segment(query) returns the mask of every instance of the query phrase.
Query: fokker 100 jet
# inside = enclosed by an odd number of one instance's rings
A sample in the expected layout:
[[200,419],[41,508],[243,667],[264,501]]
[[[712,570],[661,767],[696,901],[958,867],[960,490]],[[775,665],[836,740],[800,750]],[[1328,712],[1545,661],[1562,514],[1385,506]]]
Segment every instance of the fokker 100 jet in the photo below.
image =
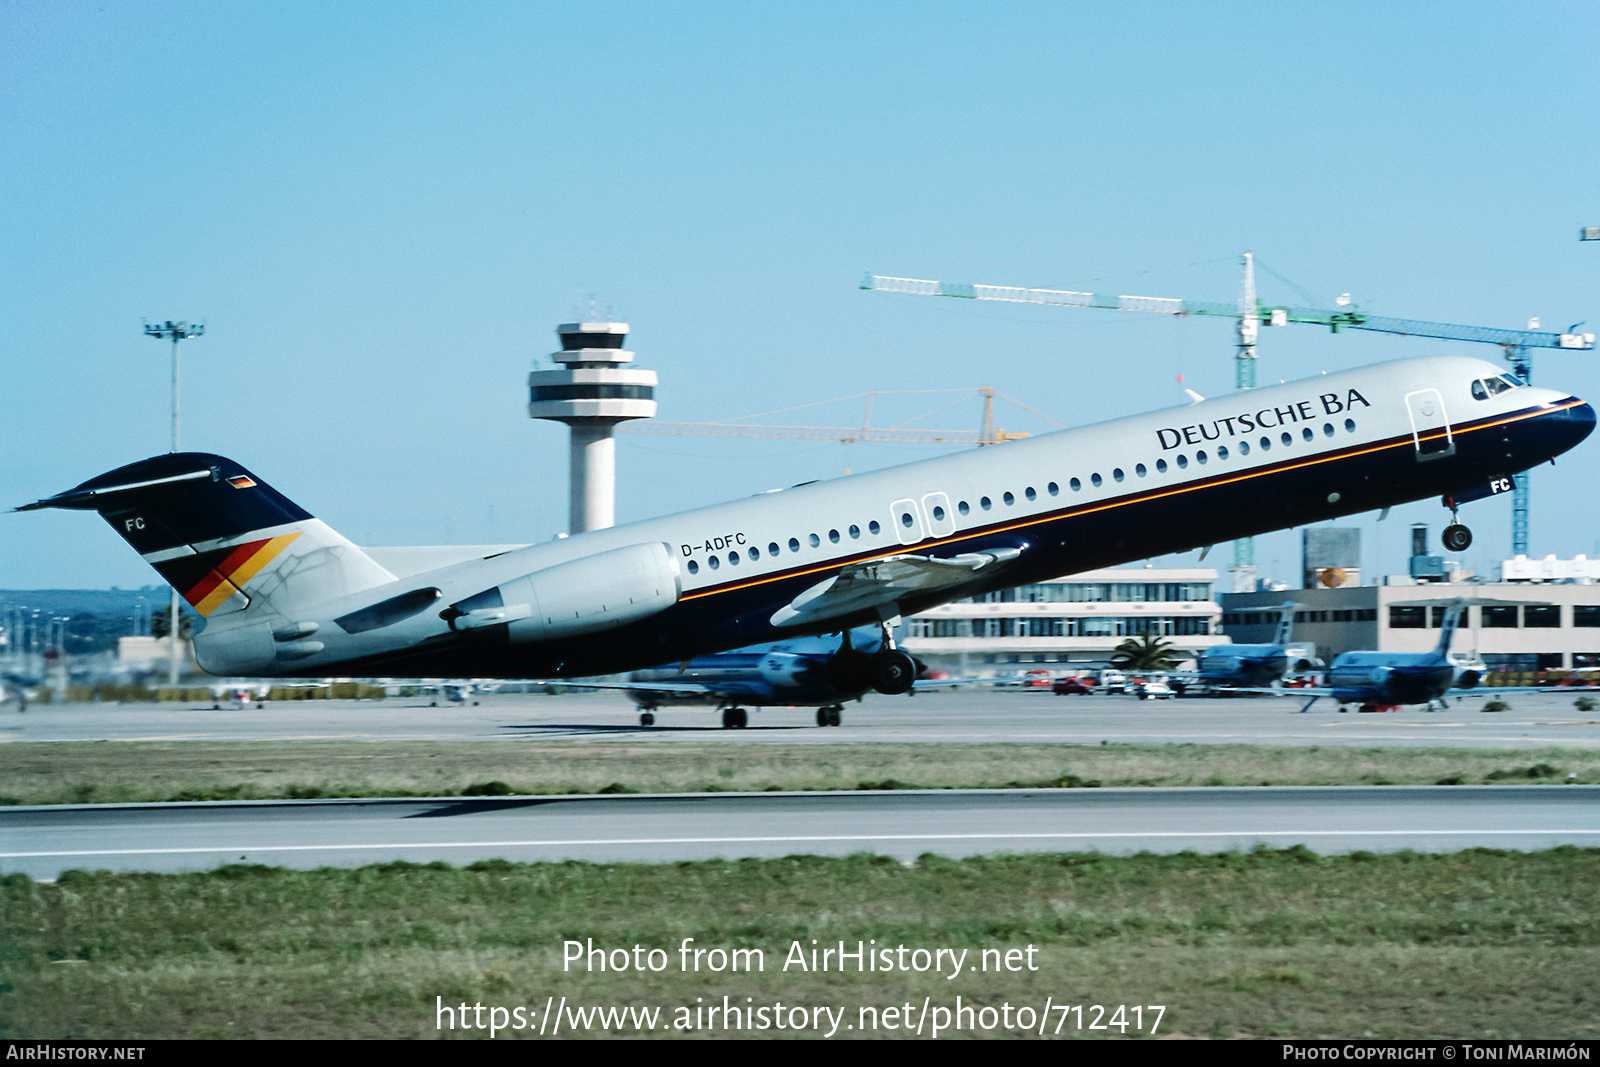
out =
[[1284,675],[1292,664],[1296,672],[1301,673],[1321,666],[1320,662],[1305,654],[1307,650],[1290,647],[1297,604],[1288,601],[1282,605],[1279,622],[1271,644],[1228,644],[1215,646],[1202,657],[1197,681],[1210,688],[1257,687],[1275,685]]
[[[916,664],[892,639],[899,617],[985,592],[1438,496],[1450,507],[1508,488],[1510,476],[1575,447],[1595,428],[1594,408],[1566,392],[1528,386],[1473,358],[1437,357],[1381,364],[844,478],[509,550],[359,548],[231,459],[204,453],[170,453],[127,465],[19,509],[68,508],[96,511],[207,619],[193,646],[200,665],[212,674],[255,676],[577,677],[619,673],[768,641],[878,625],[884,638],[872,654],[841,641],[828,666],[832,678],[891,694],[910,690]],[[1490,379],[1515,385],[1493,393],[1481,385]]]

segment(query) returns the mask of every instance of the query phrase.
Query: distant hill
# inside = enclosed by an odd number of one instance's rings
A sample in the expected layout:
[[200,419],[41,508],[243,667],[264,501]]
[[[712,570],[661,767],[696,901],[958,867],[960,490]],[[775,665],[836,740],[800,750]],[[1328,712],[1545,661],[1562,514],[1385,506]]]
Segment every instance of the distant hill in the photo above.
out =
[[49,614],[73,616],[86,613],[100,617],[134,616],[137,599],[143,597],[149,610],[158,610],[170,602],[170,589],[163,585],[153,585],[138,589],[56,589],[0,590],[0,624],[4,624],[3,614],[15,607],[41,611]]
[[[65,616],[72,620],[66,628],[65,651],[70,655],[83,655],[116,650],[118,637],[133,635],[137,600],[144,597],[147,613],[158,614],[164,612],[170,603],[170,588],[165,586],[149,586],[141,589],[112,589],[108,590],[76,589],[0,590],[0,631],[9,625],[13,608],[19,610],[28,618],[36,611],[47,617]],[[46,631],[40,631],[42,641]]]

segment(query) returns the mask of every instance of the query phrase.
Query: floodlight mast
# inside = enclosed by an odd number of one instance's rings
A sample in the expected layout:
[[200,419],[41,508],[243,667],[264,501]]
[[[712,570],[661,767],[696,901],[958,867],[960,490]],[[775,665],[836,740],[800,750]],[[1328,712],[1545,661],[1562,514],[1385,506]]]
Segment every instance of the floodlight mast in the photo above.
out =
[[[178,345],[181,340],[203,336],[205,329],[204,325],[169,321],[158,325],[144,324],[144,335],[172,342],[171,396],[171,452],[176,453],[179,449],[179,362]],[[171,593],[169,639],[169,685],[176,687],[179,679],[179,663],[180,609],[178,592],[175,586]]]
[[169,320],[162,324],[144,326],[144,335],[159,339],[170,339],[172,343],[172,373],[171,377],[172,403],[172,442],[170,451],[176,453],[179,449],[179,364],[178,345],[180,340],[203,336],[206,328],[201,324],[192,325]]

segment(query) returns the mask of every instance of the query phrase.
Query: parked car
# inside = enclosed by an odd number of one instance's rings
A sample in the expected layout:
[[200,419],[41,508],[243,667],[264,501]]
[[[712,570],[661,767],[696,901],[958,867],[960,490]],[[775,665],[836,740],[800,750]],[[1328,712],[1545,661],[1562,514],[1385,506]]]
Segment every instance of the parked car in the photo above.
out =
[[1027,689],[1042,688],[1051,688],[1054,680],[1054,671],[1040,669],[1036,669],[1025,672],[1022,685]]
[[1134,691],[1139,700],[1156,699],[1171,699],[1176,696],[1175,692],[1164,680],[1150,680],[1135,684]]
[[1051,687],[1054,694],[1059,695],[1093,695],[1095,691],[1093,684],[1077,677],[1064,677],[1056,680]]

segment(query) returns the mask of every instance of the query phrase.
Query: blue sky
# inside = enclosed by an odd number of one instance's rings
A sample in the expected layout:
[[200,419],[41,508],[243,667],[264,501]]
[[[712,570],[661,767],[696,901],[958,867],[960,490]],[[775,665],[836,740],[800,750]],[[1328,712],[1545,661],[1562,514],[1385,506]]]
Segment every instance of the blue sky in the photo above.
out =
[[[1600,245],[1576,242],[1579,224],[1597,224],[1595,6],[1588,4],[491,4],[0,3],[0,301],[6,317],[1,505],[21,504],[168,447],[168,347],[141,336],[141,320],[203,319],[209,332],[183,348],[183,446],[232,456],[361,544],[541,541],[566,528],[566,429],[526,418],[525,374],[593,293],[631,327],[641,366],[659,371],[662,419],[715,420],[873,390],[992,387],[1072,426],[1182,402],[1176,377],[1208,396],[1233,386],[1229,322],[941,301],[858,291],[862,273],[1235,300],[1243,249],[1328,303],[1345,291],[1373,314],[1496,326],[1599,324]],[[924,448],[677,437],[620,437],[618,520],[626,521],[931,454]],[[78,513],[0,514],[0,588],[139,586],[155,576],[97,520]],[[1533,553],[1600,554],[1595,477],[1600,441],[1533,475]],[[1494,349],[1294,327],[1262,332],[1262,382],[1414,355]],[[1368,574],[1403,570],[1411,521],[1444,525],[1435,503],[1359,522]],[[1488,571],[1509,551],[1509,502],[1472,504],[1469,566]],[[1539,351],[1535,381],[1600,398],[1600,355]],[[1258,540],[1263,575],[1297,577],[1298,534]],[[885,422],[933,405],[934,399],[881,400]],[[861,408],[845,404],[802,420],[851,424]],[[975,403],[924,424],[976,425]],[[1040,433],[1050,423],[1008,411],[1001,425]],[[1302,302],[1267,275],[1264,299]]]

